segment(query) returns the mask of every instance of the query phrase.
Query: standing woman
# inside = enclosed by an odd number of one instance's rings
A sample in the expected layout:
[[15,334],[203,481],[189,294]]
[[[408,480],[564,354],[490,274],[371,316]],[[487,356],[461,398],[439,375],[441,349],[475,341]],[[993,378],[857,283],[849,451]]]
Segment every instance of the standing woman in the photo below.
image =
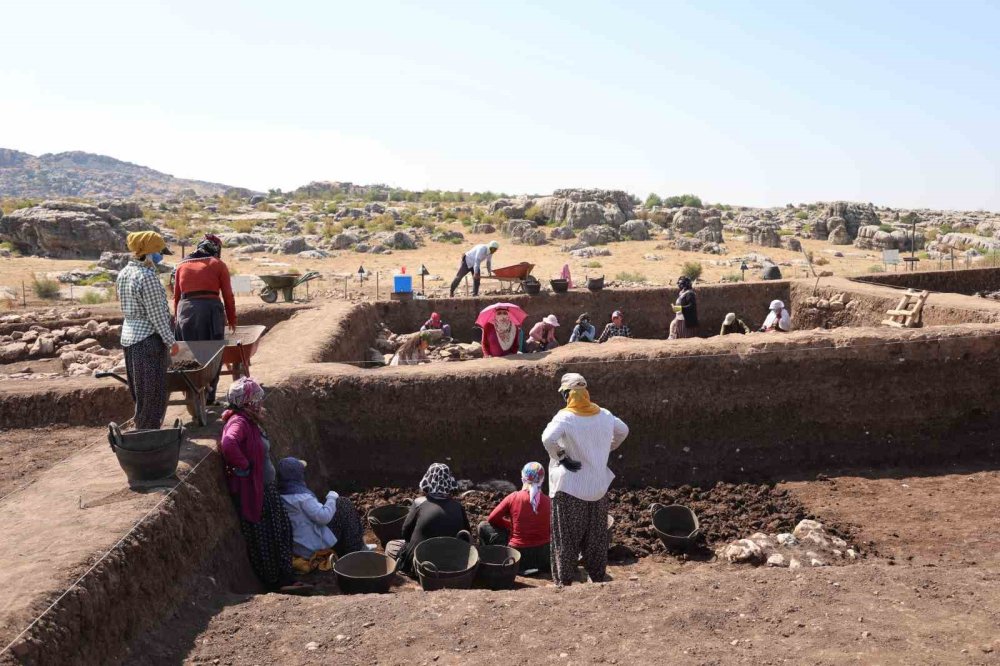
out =
[[697,336],[699,325],[696,294],[693,290],[691,278],[683,276],[678,279],[677,284],[680,293],[675,304],[681,307],[680,313],[682,317],[677,318],[677,328],[676,337],[685,338]]
[[551,539],[551,566],[555,583],[560,586],[570,585],[575,578],[578,558],[582,554],[583,562],[592,582],[602,582],[605,576],[609,543],[607,490],[614,476],[607,464],[611,451],[617,449],[628,435],[628,426],[610,412],[591,402],[584,377],[576,373],[566,373],[562,378],[559,390],[567,405],[557,413],[542,433],[542,443],[549,455],[549,488],[552,502]]
[[[195,252],[177,266],[174,276],[173,299],[176,318],[176,339],[185,341],[224,340],[227,322],[230,333],[234,333],[237,319],[229,272],[226,264],[220,260],[222,243],[218,237],[209,234],[199,243]],[[208,392],[207,401],[214,404],[216,398],[216,389],[219,378],[217,374]]]
[[224,422],[219,447],[224,460],[224,471],[228,489],[238,510],[241,531],[245,540],[252,570],[269,590],[294,586],[292,563],[292,526],[284,508],[277,484],[277,474],[270,457],[270,442],[262,426],[264,390],[253,378],[243,377],[234,382],[229,388],[227,398],[230,407],[221,415]]
[[129,389],[135,404],[134,425],[135,430],[160,429],[168,403],[167,376],[171,356],[177,353],[176,341],[170,325],[170,315],[165,292],[159,279],[156,265],[160,263],[164,254],[172,254],[161,235],[153,231],[131,232],[127,238],[127,245],[132,254],[130,261],[121,271],[116,281],[116,290],[124,317],[121,333],[121,342],[124,352]]

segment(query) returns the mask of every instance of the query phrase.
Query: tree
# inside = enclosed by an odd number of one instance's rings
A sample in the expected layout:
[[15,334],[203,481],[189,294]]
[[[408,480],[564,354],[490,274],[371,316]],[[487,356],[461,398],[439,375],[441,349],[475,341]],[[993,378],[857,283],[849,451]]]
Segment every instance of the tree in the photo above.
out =
[[644,204],[647,209],[651,208],[655,206],[660,206],[664,203],[661,197],[654,193],[650,193],[646,199]]

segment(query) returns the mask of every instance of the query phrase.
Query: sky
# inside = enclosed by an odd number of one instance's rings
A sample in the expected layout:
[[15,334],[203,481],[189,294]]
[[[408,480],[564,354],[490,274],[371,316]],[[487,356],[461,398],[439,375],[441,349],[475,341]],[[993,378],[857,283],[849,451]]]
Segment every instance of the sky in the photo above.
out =
[[895,206],[1000,211],[1000,2],[981,2],[657,1],[438,2],[266,0],[60,1],[6,3],[0,40],[0,146],[37,154],[78,149],[113,156],[175,175],[265,190],[291,189],[317,179],[386,184],[405,188],[546,193],[561,187],[622,188],[638,195],[696,193],[706,201],[759,206],[843,199]]

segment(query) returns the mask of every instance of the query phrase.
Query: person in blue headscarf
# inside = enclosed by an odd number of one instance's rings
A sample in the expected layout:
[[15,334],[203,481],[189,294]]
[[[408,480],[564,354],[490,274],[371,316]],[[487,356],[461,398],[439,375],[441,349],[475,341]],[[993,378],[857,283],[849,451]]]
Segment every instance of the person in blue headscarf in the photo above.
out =
[[316,570],[329,571],[337,557],[365,549],[366,545],[363,540],[364,526],[353,504],[346,498],[331,490],[327,493],[325,502],[321,503],[305,483],[304,477],[306,466],[305,461],[292,457],[286,457],[279,461],[278,470],[281,497],[292,527],[293,547],[293,567],[302,574]]

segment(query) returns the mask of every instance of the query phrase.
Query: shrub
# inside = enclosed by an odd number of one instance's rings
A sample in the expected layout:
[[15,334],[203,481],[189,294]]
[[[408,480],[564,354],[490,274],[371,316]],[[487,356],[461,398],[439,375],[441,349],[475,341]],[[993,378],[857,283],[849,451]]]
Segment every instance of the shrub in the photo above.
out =
[[629,271],[623,271],[625,272],[620,272],[615,276],[615,280],[621,282],[637,282],[642,283],[647,281],[646,277],[641,273]]
[[829,261],[830,260],[825,257],[817,257],[813,262],[815,265],[822,266],[826,265],[830,263]]
[[938,233],[942,235],[954,232],[954,229],[950,223],[944,223],[938,228]]
[[655,206],[661,206],[663,203],[663,199],[655,193],[650,193],[643,204],[647,208],[651,208]]
[[303,229],[305,234],[310,235],[315,235],[317,231],[316,223],[310,220],[306,222]]
[[779,229],[777,233],[778,233],[779,237],[782,237],[793,236],[795,232],[793,230],[787,229]]
[[691,261],[693,262],[685,262],[681,269],[681,274],[689,278],[693,281],[697,279],[701,276],[703,269],[701,262]]
[[11,242],[7,241],[3,241],[5,242],[0,242],[0,250],[5,250],[9,252],[14,256],[18,256],[19,253]]
[[883,272],[883,265],[879,265],[875,264],[877,265],[872,265],[867,268],[869,269],[867,269],[869,273],[879,273]]
[[108,290],[97,291],[89,290],[80,297],[79,302],[82,304],[91,305],[95,305],[107,302],[113,299],[112,298]]
[[78,284],[82,286],[88,286],[102,282],[114,282],[114,279],[109,272],[103,272],[96,275],[81,280]]
[[546,221],[545,216],[541,208],[536,205],[532,205],[525,211],[524,218],[539,223],[543,223]]
[[323,226],[322,231],[322,235],[327,238],[330,238],[342,232],[344,226],[338,222],[334,222],[333,220],[325,220]]
[[582,263],[583,268],[600,268],[603,266],[599,261],[593,260]]
[[884,232],[890,233],[895,230],[893,226],[885,223],[879,225],[879,229]]
[[794,216],[795,218],[800,220],[804,220],[808,219],[809,215],[807,211],[797,211]]
[[685,206],[698,208],[702,208],[702,201],[698,196],[691,194],[684,194],[682,195],[672,196],[663,200],[663,204],[667,207],[680,207]]
[[743,275],[741,272],[737,272],[724,275],[721,279],[721,282],[725,283],[736,282],[741,282],[743,279]]
[[239,233],[250,233],[256,225],[256,221],[242,219],[240,220],[232,220],[228,222],[229,226],[235,231]]
[[59,293],[60,287],[57,281],[46,278],[38,278],[36,275],[33,279],[33,291],[38,298],[45,300],[51,300],[59,297]]

